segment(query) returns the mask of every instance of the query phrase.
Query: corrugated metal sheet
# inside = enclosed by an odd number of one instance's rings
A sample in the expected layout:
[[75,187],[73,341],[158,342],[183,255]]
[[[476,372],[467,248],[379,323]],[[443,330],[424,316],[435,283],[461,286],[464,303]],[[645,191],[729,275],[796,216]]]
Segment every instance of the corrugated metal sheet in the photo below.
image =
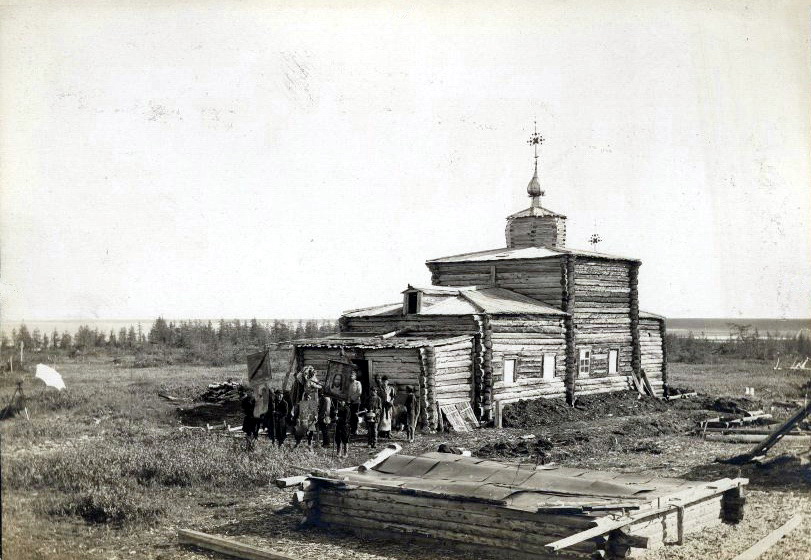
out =
[[540,247],[503,248],[456,255],[428,260],[427,263],[488,262],[510,260],[539,259],[557,257],[563,254],[568,254],[614,260],[638,262],[638,259],[583,250],[558,247],[538,246]]

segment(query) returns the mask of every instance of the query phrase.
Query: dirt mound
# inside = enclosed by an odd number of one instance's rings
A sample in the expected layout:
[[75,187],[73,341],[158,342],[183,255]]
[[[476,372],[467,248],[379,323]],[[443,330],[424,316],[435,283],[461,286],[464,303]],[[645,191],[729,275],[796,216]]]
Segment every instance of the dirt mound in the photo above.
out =
[[542,399],[519,401],[505,406],[503,414],[503,426],[515,428],[529,428],[535,426],[555,425],[564,422],[582,420],[592,420],[608,416],[622,416],[637,415],[643,413],[664,411],[668,409],[668,404],[650,397],[641,396],[635,392],[624,391],[618,392],[583,396],[578,398],[574,407],[568,405],[564,399]]
[[754,399],[746,397],[740,397],[736,398],[728,397],[720,397],[711,402],[708,409],[727,414],[744,414],[748,411],[758,410],[762,408],[762,402],[758,399]]
[[204,426],[208,423],[212,424],[225,422],[237,425],[242,420],[241,399],[248,391],[247,387],[238,382],[227,381],[222,383],[212,384],[198,397],[198,401],[191,405],[178,408],[178,414],[183,424],[194,426]]

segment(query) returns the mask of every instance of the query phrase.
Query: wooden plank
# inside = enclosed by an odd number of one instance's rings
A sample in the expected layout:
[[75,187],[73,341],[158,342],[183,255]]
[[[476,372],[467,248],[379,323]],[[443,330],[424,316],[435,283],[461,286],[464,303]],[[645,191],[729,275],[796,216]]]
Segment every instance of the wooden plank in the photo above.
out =
[[372,469],[390,457],[400,452],[402,448],[398,443],[391,443],[386,446],[386,448],[379,453],[373,458],[368,460],[358,467],[358,472],[364,472]]
[[262,549],[227,539],[192,530],[179,529],[178,532],[178,537],[181,543],[188,544],[201,548],[213,551],[244,560],[296,560],[296,558],[279,552]]
[[274,481],[277,487],[282,488],[286,488],[294,486],[298,486],[302,484],[307,478],[307,476],[291,476],[293,477],[278,478]]
[[798,527],[803,522],[803,514],[797,514],[784,524],[770,533],[751,547],[734,558],[733,560],[754,560],[759,557],[786,535]]

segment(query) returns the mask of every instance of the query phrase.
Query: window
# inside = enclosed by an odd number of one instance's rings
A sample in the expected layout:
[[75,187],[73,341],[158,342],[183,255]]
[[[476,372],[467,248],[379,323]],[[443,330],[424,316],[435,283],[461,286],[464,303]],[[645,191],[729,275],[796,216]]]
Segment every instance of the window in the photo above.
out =
[[618,350],[609,350],[608,365],[608,374],[618,374]]
[[542,378],[545,380],[552,380],[555,375],[555,370],[556,354],[544,354],[543,359],[543,373]]
[[591,357],[591,349],[587,348],[583,348],[579,350],[578,371],[579,377],[588,377],[590,373]]
[[505,359],[503,366],[503,383],[506,385],[510,385],[514,384],[515,380],[515,371],[516,359]]
[[419,292],[409,292],[406,296],[406,314],[415,314],[419,313]]

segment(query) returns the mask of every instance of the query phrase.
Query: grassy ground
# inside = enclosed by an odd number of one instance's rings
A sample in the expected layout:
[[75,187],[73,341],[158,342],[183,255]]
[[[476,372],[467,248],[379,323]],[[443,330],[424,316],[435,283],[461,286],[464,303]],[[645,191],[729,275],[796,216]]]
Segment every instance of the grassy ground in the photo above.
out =
[[[404,547],[399,543],[364,542],[353,538],[297,528],[299,517],[285,508],[291,494],[270,484],[275,477],[297,473],[296,466],[329,468],[358,464],[370,455],[360,442],[353,445],[349,459],[336,460],[328,450],[276,450],[263,441],[252,451],[245,451],[242,440],[219,432],[181,431],[175,405],[157,395],[162,392],[191,401],[210,383],[244,376],[244,366],[217,368],[179,366],[131,369],[100,361],[56,364],[69,388],[60,393],[28,378],[24,385],[31,421],[18,417],[2,422],[3,552],[7,559],[59,558],[63,559],[184,558],[193,559],[215,557],[176,545],[175,530],[182,527],[235,536],[248,543],[285,550],[299,558],[457,558],[450,550]],[[500,431],[489,429],[461,435],[427,434],[405,449],[412,454],[433,449],[447,440],[493,456],[532,461],[554,461],[567,465],[695,478],[738,476],[738,469],[714,463],[713,458],[741,453],[747,446],[704,441],[687,434],[698,418],[711,416],[711,398],[665,404],[631,399],[594,402],[592,406],[610,406],[603,417],[576,411],[570,418]],[[742,474],[753,479],[748,517],[740,527],[723,526],[689,539],[684,547],[668,547],[649,553],[650,558],[731,558],[798,510],[811,510],[811,479],[808,468],[795,459],[800,451],[779,444],[786,455],[764,470],[745,466]],[[736,362],[709,366],[672,364],[672,385],[690,387],[712,395],[742,396],[744,386],[755,386],[759,408],[803,397],[809,372],[773,371],[769,364]],[[763,558],[804,558],[811,541],[809,522]],[[14,388],[14,378],[0,378],[0,399],[7,400]],[[772,412],[784,417],[791,409],[778,404]],[[521,439],[530,432],[536,438]]]

